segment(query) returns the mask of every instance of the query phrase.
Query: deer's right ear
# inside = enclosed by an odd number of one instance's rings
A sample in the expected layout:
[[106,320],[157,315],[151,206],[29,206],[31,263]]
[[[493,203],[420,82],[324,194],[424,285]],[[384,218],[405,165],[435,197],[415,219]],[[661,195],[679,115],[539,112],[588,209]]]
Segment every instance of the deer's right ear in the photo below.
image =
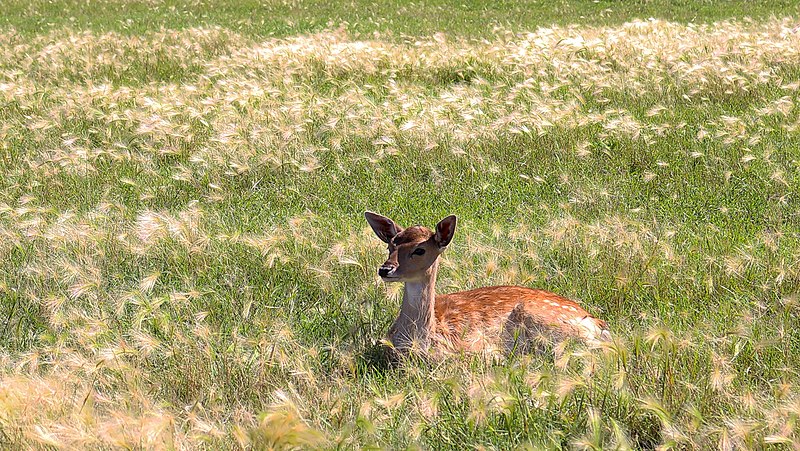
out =
[[372,212],[366,211],[365,216],[367,221],[377,236],[384,242],[389,243],[391,239],[403,230],[399,225],[389,218]]
[[456,227],[457,220],[455,215],[450,215],[442,220],[436,225],[436,229],[434,239],[440,249],[443,249],[449,245],[454,236]]

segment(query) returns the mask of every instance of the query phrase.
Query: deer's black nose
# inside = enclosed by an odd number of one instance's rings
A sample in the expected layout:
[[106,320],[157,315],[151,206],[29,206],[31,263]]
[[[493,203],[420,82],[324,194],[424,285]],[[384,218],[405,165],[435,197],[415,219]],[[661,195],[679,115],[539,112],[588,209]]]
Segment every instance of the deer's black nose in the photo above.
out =
[[383,277],[387,277],[388,275],[392,270],[392,268],[390,267],[383,266],[379,268],[378,272],[379,276]]

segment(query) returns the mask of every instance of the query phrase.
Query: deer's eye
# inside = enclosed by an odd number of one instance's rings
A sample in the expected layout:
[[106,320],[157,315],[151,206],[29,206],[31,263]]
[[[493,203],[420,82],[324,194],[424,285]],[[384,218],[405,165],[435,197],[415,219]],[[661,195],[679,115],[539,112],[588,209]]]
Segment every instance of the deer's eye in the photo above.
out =
[[424,255],[425,253],[425,249],[421,248],[416,248],[412,253],[412,255]]

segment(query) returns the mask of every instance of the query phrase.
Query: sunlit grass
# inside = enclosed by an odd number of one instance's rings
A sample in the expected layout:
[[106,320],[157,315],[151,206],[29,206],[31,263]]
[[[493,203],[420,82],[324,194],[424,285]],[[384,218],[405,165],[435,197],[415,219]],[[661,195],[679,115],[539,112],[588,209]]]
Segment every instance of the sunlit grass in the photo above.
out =
[[[688,448],[800,446],[798,385],[800,248],[798,103],[800,40],[796,19],[774,19],[689,25],[649,19],[605,27],[555,25],[528,32],[498,28],[479,41],[441,33],[417,39],[354,38],[343,28],[265,41],[224,27],[166,29],[138,34],[55,29],[32,35],[7,28],[0,31],[0,404],[0,445],[10,447],[106,448],[364,447],[462,449],[466,443],[489,447]],[[460,216],[456,240],[443,258],[439,291],[519,283],[544,288],[578,299],[592,313],[608,321],[616,340],[595,351],[568,342],[540,356],[517,356],[497,363],[473,356],[389,366],[377,348],[399,306],[397,286],[385,286],[375,274],[384,249],[362,220],[366,208],[390,215],[403,224],[433,224],[450,212]]]

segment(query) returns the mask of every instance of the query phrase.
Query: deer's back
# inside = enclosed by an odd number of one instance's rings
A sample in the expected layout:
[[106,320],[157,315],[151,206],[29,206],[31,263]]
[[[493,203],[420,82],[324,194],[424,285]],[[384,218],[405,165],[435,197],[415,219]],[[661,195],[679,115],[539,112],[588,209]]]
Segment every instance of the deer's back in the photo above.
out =
[[604,339],[610,337],[605,322],[595,318],[574,301],[549,291],[516,286],[495,286],[435,296],[435,311],[437,332],[454,347],[477,351],[491,346],[492,342],[496,344],[505,335],[522,330],[524,334],[544,334],[556,338],[572,336],[587,340]]

